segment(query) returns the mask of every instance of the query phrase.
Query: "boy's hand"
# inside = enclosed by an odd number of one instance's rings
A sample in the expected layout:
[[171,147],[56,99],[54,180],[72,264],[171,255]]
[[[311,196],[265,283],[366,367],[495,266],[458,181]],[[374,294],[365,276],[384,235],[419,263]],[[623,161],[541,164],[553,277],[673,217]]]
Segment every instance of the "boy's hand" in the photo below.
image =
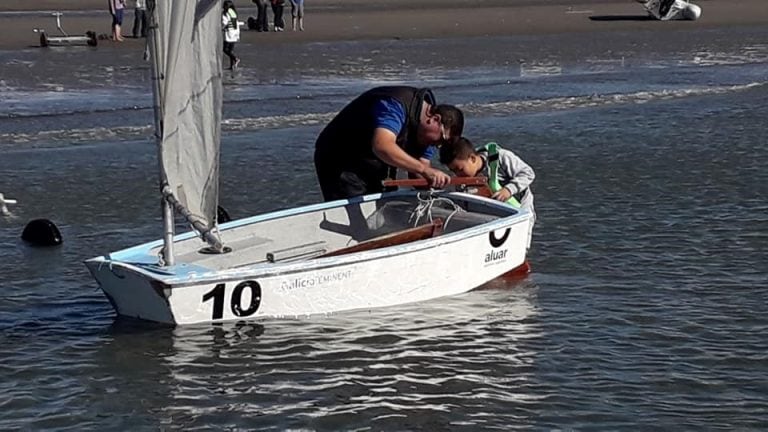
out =
[[499,201],[506,202],[512,195],[510,191],[506,188],[502,188],[501,190],[493,194],[491,197],[492,198]]

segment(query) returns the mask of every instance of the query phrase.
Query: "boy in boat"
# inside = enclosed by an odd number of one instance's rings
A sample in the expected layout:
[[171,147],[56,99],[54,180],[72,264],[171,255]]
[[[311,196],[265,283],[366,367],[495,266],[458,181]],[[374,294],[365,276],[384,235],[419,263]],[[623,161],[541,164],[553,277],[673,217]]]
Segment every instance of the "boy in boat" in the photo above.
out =
[[536,177],[532,168],[513,152],[500,147],[495,143],[489,143],[482,147],[476,149],[468,139],[461,137],[455,142],[446,144],[440,147],[440,161],[459,177],[466,177],[485,176],[488,180],[488,186],[491,191],[493,199],[505,202],[516,207],[521,207],[529,210],[535,215],[533,204],[533,195],[529,187]]

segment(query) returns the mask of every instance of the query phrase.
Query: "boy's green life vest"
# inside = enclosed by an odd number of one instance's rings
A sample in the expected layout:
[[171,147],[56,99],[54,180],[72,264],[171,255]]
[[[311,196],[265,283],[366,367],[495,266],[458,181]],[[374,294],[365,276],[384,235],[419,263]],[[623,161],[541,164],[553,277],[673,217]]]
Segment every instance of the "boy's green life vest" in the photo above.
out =
[[[498,146],[496,142],[491,142],[478,149],[487,153],[487,161],[489,170],[488,185],[492,193],[498,192],[503,188],[498,179],[498,173],[499,159]],[[505,202],[508,204],[519,209],[521,206],[517,199],[512,196]]]

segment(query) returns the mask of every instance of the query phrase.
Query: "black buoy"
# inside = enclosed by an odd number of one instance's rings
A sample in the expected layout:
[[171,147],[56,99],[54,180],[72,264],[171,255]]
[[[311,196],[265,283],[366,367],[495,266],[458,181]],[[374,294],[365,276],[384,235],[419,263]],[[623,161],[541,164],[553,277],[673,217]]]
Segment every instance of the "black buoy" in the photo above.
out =
[[48,40],[47,36],[45,32],[41,30],[40,33],[40,46],[43,47],[48,47]]
[[25,227],[21,236],[23,240],[35,246],[54,246],[61,245],[63,241],[59,230],[53,222],[47,219],[36,219],[29,222]]
[[252,16],[249,16],[247,20],[247,26],[248,30],[259,30],[257,18]]
[[98,43],[97,34],[93,31],[87,31],[85,35],[88,38],[87,45],[90,46],[94,47],[98,45]]
[[218,206],[217,211],[217,222],[220,223],[224,223],[228,222],[232,220],[230,216],[226,210],[222,206]]

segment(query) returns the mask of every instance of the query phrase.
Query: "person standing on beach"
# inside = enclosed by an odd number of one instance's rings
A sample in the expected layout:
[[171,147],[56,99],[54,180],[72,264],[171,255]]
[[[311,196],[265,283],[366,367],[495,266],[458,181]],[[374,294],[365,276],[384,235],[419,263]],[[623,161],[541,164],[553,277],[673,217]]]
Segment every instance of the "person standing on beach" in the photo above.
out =
[[292,30],[295,31],[297,30],[297,24],[300,31],[304,31],[303,21],[304,17],[304,0],[290,0],[291,2],[292,26]]
[[353,197],[383,191],[382,181],[388,177],[396,179],[397,169],[425,178],[431,187],[443,188],[451,178],[445,173],[432,167],[430,161],[438,146],[458,139],[463,131],[464,118],[462,111],[451,105],[437,105],[432,90],[403,86],[377,87],[365,92],[342,109],[322,131],[316,141],[314,159],[317,176],[324,199],[328,201]]
[[110,11],[112,18],[112,40],[117,41],[122,41],[124,40],[121,33],[121,28],[123,20],[123,14],[125,6],[125,0],[108,0]]
[[273,14],[274,16],[274,31],[280,32],[284,31],[285,24],[284,22],[283,15],[285,3],[285,0],[271,0]]
[[269,3],[269,0],[251,0],[256,4],[257,8],[256,30],[259,32],[269,32],[267,12],[267,7]]
[[233,3],[231,0],[224,0],[223,5],[222,22],[224,37],[223,51],[228,56],[230,63],[229,70],[236,70],[241,60],[234,54],[235,44],[239,41],[240,37],[239,23],[237,13]]
[[147,35],[147,21],[146,4],[146,0],[135,0],[134,19],[132,34],[134,38],[140,37],[145,38]]

